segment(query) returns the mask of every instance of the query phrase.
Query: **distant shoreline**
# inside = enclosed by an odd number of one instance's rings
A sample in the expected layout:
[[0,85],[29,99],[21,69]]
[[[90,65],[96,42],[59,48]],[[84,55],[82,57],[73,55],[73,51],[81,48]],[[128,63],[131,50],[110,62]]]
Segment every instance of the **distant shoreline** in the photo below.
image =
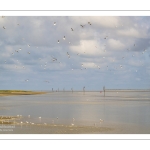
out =
[[[150,89],[105,89],[105,92],[150,92]],[[82,93],[86,92],[84,93],[89,92],[104,92],[102,89],[100,90],[84,90],[86,91],[78,90],[72,90],[74,91],[68,90],[64,90],[66,91],[61,90],[57,91],[59,90],[52,90],[54,91],[50,90],[46,90],[44,91],[43,89],[43,92],[54,93],[59,92],[57,93],[61,92],[65,92],[63,93],[68,92],[72,93],[75,92],[82,92]]]
[[33,95],[42,94],[46,94],[46,92],[43,92],[31,91],[17,90],[0,90],[0,96],[7,96],[20,95]]
[[[103,90],[99,90],[99,91],[97,90],[93,91],[95,90],[91,91],[90,90],[88,91],[89,90],[85,91],[87,90],[84,91],[80,90],[82,91],[77,90],[71,91],[68,90],[64,91],[63,90],[61,91],[62,90],[56,91],[58,90],[50,91],[52,90],[38,91],[34,91],[18,90],[0,90],[0,96],[6,96],[21,95],[36,95],[40,94],[55,93],[63,93],[67,92],[71,93],[82,92],[80,93],[95,92],[104,92]],[[150,92],[150,89],[106,89],[105,88],[105,93],[110,92]]]

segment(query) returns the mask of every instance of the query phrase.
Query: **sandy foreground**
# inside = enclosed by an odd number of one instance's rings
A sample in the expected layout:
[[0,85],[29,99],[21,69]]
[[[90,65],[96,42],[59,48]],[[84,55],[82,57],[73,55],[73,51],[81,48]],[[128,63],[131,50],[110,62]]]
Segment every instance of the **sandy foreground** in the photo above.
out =
[[[64,125],[44,124],[40,124],[24,123],[20,123],[19,118],[15,116],[0,116],[0,134],[87,134],[104,133],[108,133],[113,129],[106,127],[87,126],[78,126],[72,125],[68,126]],[[26,91],[8,90],[1,90],[0,92],[0,96],[4,96],[21,95],[30,95],[41,94],[45,94],[45,92],[40,92]]]
[[0,134],[88,134],[93,133],[91,134],[98,133],[109,133],[112,129],[107,127],[103,127],[89,126],[77,126],[73,124],[69,125],[53,124],[37,124],[29,122],[20,122],[20,118],[15,116],[0,116]]
[[110,126],[104,125],[106,124],[101,124],[101,126],[94,125],[92,126],[80,126],[72,124],[71,125],[53,124],[48,124],[44,123],[39,124],[28,122],[20,122],[20,118],[15,116],[0,116],[0,134],[150,134],[150,128],[143,128],[138,126],[132,125],[125,125],[127,124],[122,125],[114,124]]
[[2,134],[93,134],[106,133],[110,133],[108,132],[112,129],[105,127],[96,127],[80,126],[72,126],[56,125],[21,125],[23,126],[19,125],[20,126],[16,125],[15,124],[15,128],[14,126],[11,127],[7,126],[10,128],[5,127],[5,130],[3,127],[3,131],[0,132]]

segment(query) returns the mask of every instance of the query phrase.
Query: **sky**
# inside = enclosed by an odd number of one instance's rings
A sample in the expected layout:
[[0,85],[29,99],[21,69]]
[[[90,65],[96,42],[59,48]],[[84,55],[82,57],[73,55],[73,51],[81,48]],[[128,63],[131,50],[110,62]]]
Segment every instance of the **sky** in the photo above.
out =
[[41,90],[64,90],[82,90],[84,86],[86,90],[102,90],[104,85],[106,89],[150,89],[150,16],[0,16],[0,89]]

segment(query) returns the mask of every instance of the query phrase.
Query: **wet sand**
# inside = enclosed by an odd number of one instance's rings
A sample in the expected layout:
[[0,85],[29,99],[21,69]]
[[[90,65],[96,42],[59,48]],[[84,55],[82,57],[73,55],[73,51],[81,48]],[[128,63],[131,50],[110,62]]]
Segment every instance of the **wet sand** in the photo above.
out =
[[0,132],[0,134],[93,134],[108,133],[112,130],[111,128],[103,127],[97,127],[81,126],[72,126],[56,125],[24,125],[20,126],[16,125],[14,129],[13,127],[13,130],[9,131],[10,129],[3,131]]
[[50,124],[46,125],[34,124],[35,125],[27,124],[20,124],[16,125],[12,124],[1,124],[0,127],[0,134],[150,134],[150,133],[148,128],[143,130],[142,128],[142,130],[135,126],[134,129],[130,127],[129,128],[121,126],[105,127],[87,126],[75,126],[69,125],[71,126],[61,125],[54,125]]
[[73,124],[69,125],[71,126],[66,125],[56,124],[37,124],[30,122],[20,122],[20,119],[23,117],[9,116],[0,116],[0,134],[86,134],[105,133],[109,133],[112,129],[107,127],[103,127],[89,126],[77,126]]
[[[48,110],[52,109],[55,106],[63,106],[67,105],[72,106],[76,105],[79,106],[92,106],[87,108],[101,109],[100,113],[105,113],[105,116],[109,118],[106,120],[103,116],[104,122],[99,125],[99,119],[94,126],[94,124],[92,121],[90,126],[88,123],[83,120],[84,124],[82,125],[77,124],[77,122],[74,124],[65,125],[61,120],[62,118],[59,119],[59,124],[56,117],[55,115],[55,124],[50,123],[46,122],[47,123],[41,122],[39,125],[39,116],[35,118],[29,118],[25,115],[20,117],[21,116],[0,116],[0,134],[150,134],[150,130],[148,114],[149,111],[150,97],[149,91],[143,92],[136,92],[134,95],[133,91],[131,92],[117,91],[113,92],[109,91],[106,95],[104,99],[103,94],[97,95],[97,93],[86,93],[84,96],[82,92],[76,94],[67,92],[68,96],[63,93],[52,93],[46,94],[38,99],[38,97],[34,95],[35,101],[25,100],[24,99],[20,102],[25,102],[21,105],[27,104],[35,106],[35,110],[36,109],[41,106],[49,106],[46,110],[51,114]],[[136,123],[129,120],[130,116],[125,116],[126,113],[130,115],[134,113],[130,110],[135,110],[138,113],[132,116],[137,117]],[[15,91],[10,94],[19,95],[32,95],[34,93]],[[122,116],[127,121],[117,122],[120,118],[117,120],[116,118]],[[5,109],[8,107],[8,103],[4,103],[1,109]],[[102,111],[106,109],[111,112],[115,112],[114,117],[111,113],[107,113],[107,111]],[[143,110],[144,114],[143,118],[140,118],[139,117]],[[35,94],[44,94],[44,92],[35,92]],[[141,119],[145,122],[140,124]],[[145,109],[137,109],[141,107]],[[49,117],[49,120],[54,119]],[[65,99],[69,97],[68,101]],[[84,114],[89,113],[85,111]],[[44,119],[42,116],[42,121],[44,121]],[[111,120],[110,123],[108,119],[112,119]],[[81,96],[81,100],[77,100],[80,98]],[[59,98],[54,100],[53,98]],[[17,101],[17,105],[20,100]],[[104,105],[106,107],[100,107]],[[65,109],[62,109],[63,113]],[[129,109],[131,113],[128,113]],[[123,113],[120,116],[119,113]],[[53,100],[48,100],[51,98]],[[65,106],[61,108],[66,108]],[[129,108],[126,112],[125,110]],[[77,99],[73,99],[77,97]],[[62,98],[64,98],[62,102]],[[28,123],[25,122],[28,121]],[[10,102],[12,101],[7,101]]]
[[97,126],[96,124],[92,126],[83,126],[71,124],[71,125],[56,124],[52,124],[42,123],[41,124],[29,122],[20,122],[21,117],[11,116],[3,116],[5,117],[0,116],[0,134],[150,134],[150,129],[148,126],[147,128],[132,124],[129,125],[125,124],[119,124],[115,123],[107,125],[104,125],[102,122],[101,126]]

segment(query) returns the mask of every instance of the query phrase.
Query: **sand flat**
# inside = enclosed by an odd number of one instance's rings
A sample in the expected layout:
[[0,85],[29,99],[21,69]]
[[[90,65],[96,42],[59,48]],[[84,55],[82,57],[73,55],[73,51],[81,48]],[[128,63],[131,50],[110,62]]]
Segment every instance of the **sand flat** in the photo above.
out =
[[[0,102],[1,106],[0,111],[1,115],[6,115],[5,120],[2,125],[2,119],[1,121],[1,125],[7,126],[5,125],[14,124],[16,128],[9,130],[4,130],[1,127],[0,134],[59,134],[150,134],[150,119],[149,115],[150,111],[150,95],[149,91],[143,92],[118,92],[114,91],[112,92],[107,92],[105,98],[101,93],[97,92],[85,92],[84,94],[81,92],[47,92],[46,94],[36,95],[12,96],[0,97],[1,101]],[[18,116],[19,113],[22,117],[12,120],[6,117],[8,116]],[[20,92],[16,91],[11,91],[11,94],[16,94]],[[21,91],[24,95],[25,91]],[[103,122],[99,121],[103,119]],[[27,116],[30,115],[30,117]],[[75,118],[75,120],[72,119]]]

